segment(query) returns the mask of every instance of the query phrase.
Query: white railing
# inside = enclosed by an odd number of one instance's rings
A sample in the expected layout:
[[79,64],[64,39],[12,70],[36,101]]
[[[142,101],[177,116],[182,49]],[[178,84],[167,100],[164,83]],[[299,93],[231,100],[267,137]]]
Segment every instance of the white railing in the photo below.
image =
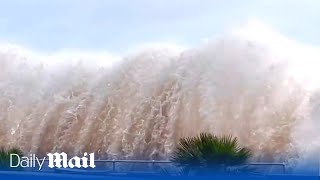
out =
[[[152,160],[151,160],[95,160],[95,162],[100,163],[111,163],[112,165],[112,172],[117,172],[116,164],[130,163],[133,164],[137,163],[144,164],[151,164],[154,169],[156,165],[161,164],[170,164],[174,165],[175,164],[171,161]],[[284,163],[277,163],[259,162],[252,162],[254,163],[249,163],[245,165],[252,166],[276,166],[280,167],[283,174],[287,173],[286,172],[286,164]],[[48,161],[48,159],[43,160],[46,161]],[[41,159],[40,161],[42,161]]]
[[283,175],[284,174],[286,173],[286,164],[284,163],[270,163],[261,162],[257,163],[250,163],[246,165],[255,166],[277,166],[281,167]]

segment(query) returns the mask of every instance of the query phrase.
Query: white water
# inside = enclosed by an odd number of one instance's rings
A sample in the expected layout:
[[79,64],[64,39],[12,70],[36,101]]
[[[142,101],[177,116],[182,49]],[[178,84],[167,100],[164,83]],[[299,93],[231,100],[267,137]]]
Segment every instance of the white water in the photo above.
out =
[[297,44],[265,29],[257,29],[253,27],[224,36],[198,48],[177,52],[172,49],[145,50],[125,57],[118,63],[111,67],[101,67],[101,60],[92,62],[89,58],[78,63],[73,59],[54,59],[59,56],[43,57],[12,48],[0,50],[0,146],[21,148],[25,153],[35,153],[42,155],[48,152],[63,151],[72,154],[87,152],[95,152],[100,158],[153,159],[168,159],[180,137],[196,135],[201,132],[208,132],[219,135],[230,134],[237,136],[241,144],[252,149],[255,161],[287,162],[292,165],[304,166],[313,160],[319,147],[320,109],[320,95],[318,90],[320,78],[317,49]]

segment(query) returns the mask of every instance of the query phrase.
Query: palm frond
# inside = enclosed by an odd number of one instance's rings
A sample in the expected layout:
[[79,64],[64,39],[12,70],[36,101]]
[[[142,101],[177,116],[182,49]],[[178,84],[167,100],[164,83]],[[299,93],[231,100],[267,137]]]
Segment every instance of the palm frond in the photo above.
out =
[[220,170],[228,166],[235,166],[245,164],[251,155],[251,151],[248,149],[240,146],[237,138],[230,135],[218,137],[207,133],[202,133],[198,136],[194,137],[188,137],[180,139],[179,143],[177,147],[172,156],[171,160],[177,164],[178,166],[191,168],[196,169],[205,169]]

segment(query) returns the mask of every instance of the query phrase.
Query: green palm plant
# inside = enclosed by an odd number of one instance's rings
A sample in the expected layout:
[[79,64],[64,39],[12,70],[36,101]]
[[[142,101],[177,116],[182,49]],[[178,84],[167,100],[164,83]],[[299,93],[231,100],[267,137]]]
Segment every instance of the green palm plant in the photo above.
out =
[[206,133],[201,133],[199,136],[182,138],[179,143],[171,158],[171,160],[179,166],[183,168],[183,174],[188,174],[190,170],[200,174],[217,173],[225,173],[227,167],[244,165],[251,156],[251,152],[249,149],[239,146],[237,138],[232,136],[223,136],[219,137]]
[[[21,157],[23,155],[22,151],[16,148],[12,148],[8,150],[4,149],[5,148],[0,148],[0,170],[11,170],[10,165],[10,154],[17,154]],[[18,158],[12,158],[12,164],[17,164]],[[18,168],[14,168],[15,170]]]

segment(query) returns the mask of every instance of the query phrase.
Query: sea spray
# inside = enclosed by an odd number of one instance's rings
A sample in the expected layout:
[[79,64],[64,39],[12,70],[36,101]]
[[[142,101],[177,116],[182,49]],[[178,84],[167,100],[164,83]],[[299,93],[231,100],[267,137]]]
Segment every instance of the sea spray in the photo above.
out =
[[[292,167],[307,166],[315,161],[313,157],[319,148],[319,99],[318,94],[316,73],[312,74],[304,67],[310,67],[311,60],[299,59],[305,51],[301,50],[300,45],[277,44],[277,49],[272,48],[272,43],[249,38],[245,36],[233,35],[217,39],[199,48],[190,49],[178,53],[169,49],[147,50],[125,57],[113,67],[105,67],[84,60],[77,62],[67,60],[56,64],[49,63],[45,57],[39,61],[33,61],[33,57],[11,51],[2,51],[0,55],[0,146],[21,148],[25,153],[34,153],[40,156],[50,152],[65,152],[71,155],[83,154],[83,152],[94,152],[97,158],[106,159],[169,159],[180,137],[196,135],[204,131],[218,135],[231,134],[238,137],[241,144],[253,150],[253,161],[268,162],[286,162]],[[301,72],[307,72],[313,83],[312,89],[301,76]],[[295,47],[295,52],[285,51],[287,47]],[[300,53],[297,57],[291,53]]]

